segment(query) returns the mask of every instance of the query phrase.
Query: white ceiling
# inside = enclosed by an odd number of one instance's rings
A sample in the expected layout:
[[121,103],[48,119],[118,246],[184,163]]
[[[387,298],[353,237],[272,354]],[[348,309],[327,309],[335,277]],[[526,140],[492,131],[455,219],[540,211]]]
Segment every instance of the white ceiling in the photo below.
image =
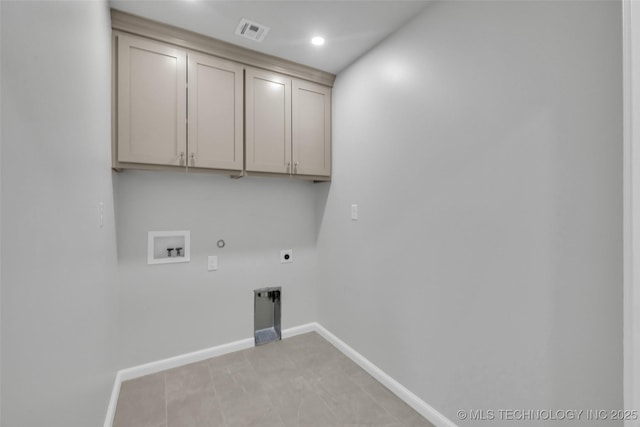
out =
[[[360,56],[403,25],[427,5],[426,0],[290,0],[286,1],[276,0],[110,0],[110,6],[116,9],[186,29],[254,50],[273,55],[336,74]],[[265,40],[260,43],[237,36],[234,32],[241,18],[246,18],[271,28]],[[321,34],[326,40],[325,45],[320,47],[311,45],[310,38]]]

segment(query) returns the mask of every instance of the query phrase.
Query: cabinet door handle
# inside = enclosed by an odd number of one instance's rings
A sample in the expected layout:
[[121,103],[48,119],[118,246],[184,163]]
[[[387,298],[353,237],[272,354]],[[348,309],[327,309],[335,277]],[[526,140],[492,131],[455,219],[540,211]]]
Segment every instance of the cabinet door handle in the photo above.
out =
[[182,152],[180,153],[180,157],[179,164],[182,165],[183,165],[184,161],[184,154],[186,153]]
[[287,163],[286,172],[289,173],[291,172],[291,163],[290,161]]
[[191,153],[191,165],[194,166],[195,166],[195,153]]
[[294,174],[297,174],[297,170],[299,165],[299,162],[295,162],[294,167]]

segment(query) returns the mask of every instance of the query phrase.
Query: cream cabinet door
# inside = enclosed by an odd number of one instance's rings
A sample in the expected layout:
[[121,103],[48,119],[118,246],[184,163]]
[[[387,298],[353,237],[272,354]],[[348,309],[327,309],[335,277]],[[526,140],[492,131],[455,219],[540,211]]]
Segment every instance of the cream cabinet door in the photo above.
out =
[[293,80],[292,105],[292,150],[293,174],[325,176],[331,176],[331,89],[325,86],[299,80]]
[[245,167],[247,171],[278,173],[291,173],[291,79],[277,74],[247,67],[245,80],[246,110],[245,116],[246,150]]
[[188,166],[193,167],[242,170],[243,166],[243,65],[209,56],[188,52]]
[[146,40],[122,35],[118,36],[117,111],[118,161],[162,165],[184,165],[186,155],[186,52],[166,45]]

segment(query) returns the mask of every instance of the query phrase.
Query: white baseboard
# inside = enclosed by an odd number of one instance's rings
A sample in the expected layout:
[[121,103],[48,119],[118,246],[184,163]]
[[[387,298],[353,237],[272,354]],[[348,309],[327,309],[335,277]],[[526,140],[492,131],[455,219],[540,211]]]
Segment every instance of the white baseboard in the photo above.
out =
[[108,406],[104,424],[104,427],[112,427],[115,415],[116,407],[119,396],[120,387],[122,382],[121,376],[119,370],[115,377],[111,395]]
[[318,333],[354,362],[358,365],[421,415],[437,427],[457,427],[457,425],[450,420],[421,399],[405,387],[383,371],[355,350],[349,346],[318,323],[315,326]]
[[282,331],[282,338],[284,339],[303,334],[311,332],[317,331],[317,325],[319,324],[315,323],[310,323],[301,325],[296,327],[289,328]]
[[194,363],[214,357],[246,349],[254,346],[254,338],[248,338],[233,342],[169,358],[129,368],[119,371],[122,381],[133,379],[189,364]]
[[117,372],[105,420],[104,427],[112,427],[120,388],[122,382],[174,368],[197,362],[252,347],[254,346],[254,338],[248,338],[233,342],[165,359],[121,370]]
[[[107,410],[104,427],[112,427],[121,384],[125,381],[193,363],[252,347],[254,346],[254,338],[248,338],[233,342],[157,361],[120,370],[116,374],[111,396]],[[316,323],[310,323],[286,329],[282,331],[282,337],[287,338],[317,330]]]
[[[315,332],[319,334],[391,391],[402,400],[432,423],[437,427],[458,427],[454,423],[418,397],[356,351],[319,324],[314,322],[282,330],[282,338],[288,338],[310,332]],[[121,370],[117,372],[105,420],[104,427],[112,427],[121,384],[125,381],[193,363],[252,347],[254,346],[254,338],[246,338],[238,341],[157,361]]]

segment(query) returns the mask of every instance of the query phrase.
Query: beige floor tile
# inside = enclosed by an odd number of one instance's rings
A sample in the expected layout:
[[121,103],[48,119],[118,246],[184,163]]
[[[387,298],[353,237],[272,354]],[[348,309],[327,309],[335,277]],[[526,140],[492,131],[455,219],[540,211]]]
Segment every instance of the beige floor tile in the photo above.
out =
[[221,410],[213,392],[209,391],[197,392],[176,397],[167,402],[167,427],[223,427],[225,424]]
[[165,407],[166,403],[165,382],[164,372],[157,374],[151,375],[128,381],[123,382],[121,386],[113,427],[160,427],[166,425],[166,414]]
[[363,390],[373,398],[373,399],[393,416],[404,424],[412,426],[423,426],[428,427],[432,425],[427,421],[414,410],[381,384],[375,381],[374,383],[364,386]]
[[123,383],[117,408],[114,427],[247,427],[251,426],[264,427],[433,427],[432,425],[323,338],[315,332],[229,354]]
[[233,373],[239,370],[245,370],[252,367],[245,356],[245,352],[240,351],[212,358],[205,361],[208,363],[212,373],[219,372]]
[[376,402],[363,390],[359,390],[347,394],[335,395],[325,395],[323,398],[329,409],[336,417],[340,424],[347,424],[384,425],[395,423],[399,421],[391,415],[380,405]]
[[267,395],[263,393],[244,396],[224,404],[222,407],[222,412],[227,426],[232,427],[249,426],[284,427],[284,423],[280,417],[278,412]]
[[165,371],[167,400],[171,400],[175,397],[181,397],[204,392],[213,392],[214,390],[208,362],[200,362]]

